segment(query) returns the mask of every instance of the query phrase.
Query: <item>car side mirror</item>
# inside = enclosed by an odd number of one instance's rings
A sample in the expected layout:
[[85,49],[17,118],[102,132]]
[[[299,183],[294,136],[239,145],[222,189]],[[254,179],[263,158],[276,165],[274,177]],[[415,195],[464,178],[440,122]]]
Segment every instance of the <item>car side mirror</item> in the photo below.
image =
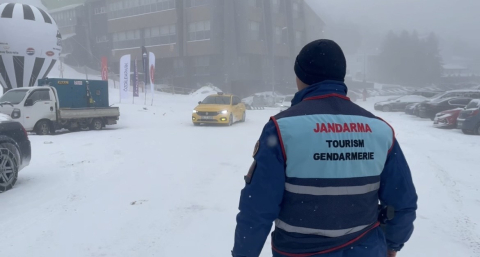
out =
[[33,99],[29,98],[31,99],[27,99],[25,102],[25,106],[33,106]]
[[198,104],[201,104],[202,102],[203,101],[199,101]]

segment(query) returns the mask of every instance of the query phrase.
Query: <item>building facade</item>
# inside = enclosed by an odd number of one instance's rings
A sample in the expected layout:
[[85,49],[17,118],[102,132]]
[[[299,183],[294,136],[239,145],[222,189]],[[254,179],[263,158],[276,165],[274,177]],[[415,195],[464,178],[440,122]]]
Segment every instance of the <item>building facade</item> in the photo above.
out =
[[87,64],[87,60],[88,54],[86,55],[88,51],[88,38],[89,33],[87,24],[88,24],[85,13],[85,7],[83,3],[76,3],[53,9],[49,9],[48,11],[57,23],[62,40],[62,52],[60,56],[61,60],[70,65],[75,66],[83,66]]
[[141,47],[144,46],[157,57],[156,64],[155,83],[179,87],[194,88],[210,83],[226,91],[242,95],[248,95],[255,92],[276,90],[283,93],[295,90],[295,76],[293,70],[295,56],[308,41],[322,37],[324,23],[303,0],[86,0],[85,2],[60,8],[51,12],[53,16],[73,8],[75,12],[75,24],[64,22],[59,15],[57,22],[61,28],[62,36],[72,38],[64,53],[67,57],[71,55],[69,64],[87,65],[95,69],[99,67],[101,55],[108,57],[110,70],[118,74],[119,59],[126,54],[131,54],[133,60],[141,60]]
[[[296,55],[307,40],[307,23],[305,17],[305,4],[303,0],[107,0],[108,29],[112,40],[112,58],[115,68],[122,55],[131,54],[133,58],[141,58],[141,46],[145,45],[148,50],[156,54],[156,82],[180,87],[193,88],[209,83],[230,92],[242,95],[247,95],[253,92],[276,90],[283,91],[294,86],[293,62]],[[319,27],[324,25],[320,22]]]

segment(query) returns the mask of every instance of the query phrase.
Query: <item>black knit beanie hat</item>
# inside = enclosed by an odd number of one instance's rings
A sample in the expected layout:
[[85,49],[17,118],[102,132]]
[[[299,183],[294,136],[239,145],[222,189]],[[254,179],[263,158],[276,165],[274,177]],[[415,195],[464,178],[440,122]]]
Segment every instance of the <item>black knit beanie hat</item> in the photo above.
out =
[[321,39],[312,42],[303,47],[296,59],[294,69],[297,77],[303,82],[308,85],[316,84],[325,80],[334,80],[343,82],[346,74],[346,60],[343,52],[339,45],[331,40]]

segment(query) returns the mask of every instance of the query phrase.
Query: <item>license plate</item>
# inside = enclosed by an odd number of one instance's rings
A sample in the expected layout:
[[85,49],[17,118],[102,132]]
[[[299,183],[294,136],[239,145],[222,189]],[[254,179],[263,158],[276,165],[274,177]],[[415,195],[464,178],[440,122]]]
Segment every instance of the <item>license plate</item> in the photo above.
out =
[[463,124],[463,122],[459,121],[457,121],[457,126],[458,128],[462,128]]
[[204,120],[213,120],[213,117],[209,116],[202,116],[201,119]]

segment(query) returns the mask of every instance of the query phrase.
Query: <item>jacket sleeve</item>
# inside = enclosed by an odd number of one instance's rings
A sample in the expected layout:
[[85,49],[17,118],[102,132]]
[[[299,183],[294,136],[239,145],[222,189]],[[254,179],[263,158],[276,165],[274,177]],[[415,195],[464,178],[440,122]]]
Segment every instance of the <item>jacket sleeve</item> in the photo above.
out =
[[245,185],[240,197],[239,212],[237,216],[237,223],[235,233],[235,242],[232,254],[235,257],[258,257],[271,230],[273,221],[278,217],[283,196],[285,183],[285,163],[280,142],[275,124],[270,120],[266,125],[259,140],[259,147],[257,152],[254,156],[253,172],[250,183]]
[[386,164],[381,176],[381,185],[379,191],[379,198],[382,206],[393,206],[395,210],[395,214],[394,218],[386,223],[385,232],[387,245],[390,250],[400,251],[404,244],[408,241],[412,234],[414,229],[413,223],[416,218],[417,200],[417,196],[409,167],[401,149],[396,139],[387,158]]

